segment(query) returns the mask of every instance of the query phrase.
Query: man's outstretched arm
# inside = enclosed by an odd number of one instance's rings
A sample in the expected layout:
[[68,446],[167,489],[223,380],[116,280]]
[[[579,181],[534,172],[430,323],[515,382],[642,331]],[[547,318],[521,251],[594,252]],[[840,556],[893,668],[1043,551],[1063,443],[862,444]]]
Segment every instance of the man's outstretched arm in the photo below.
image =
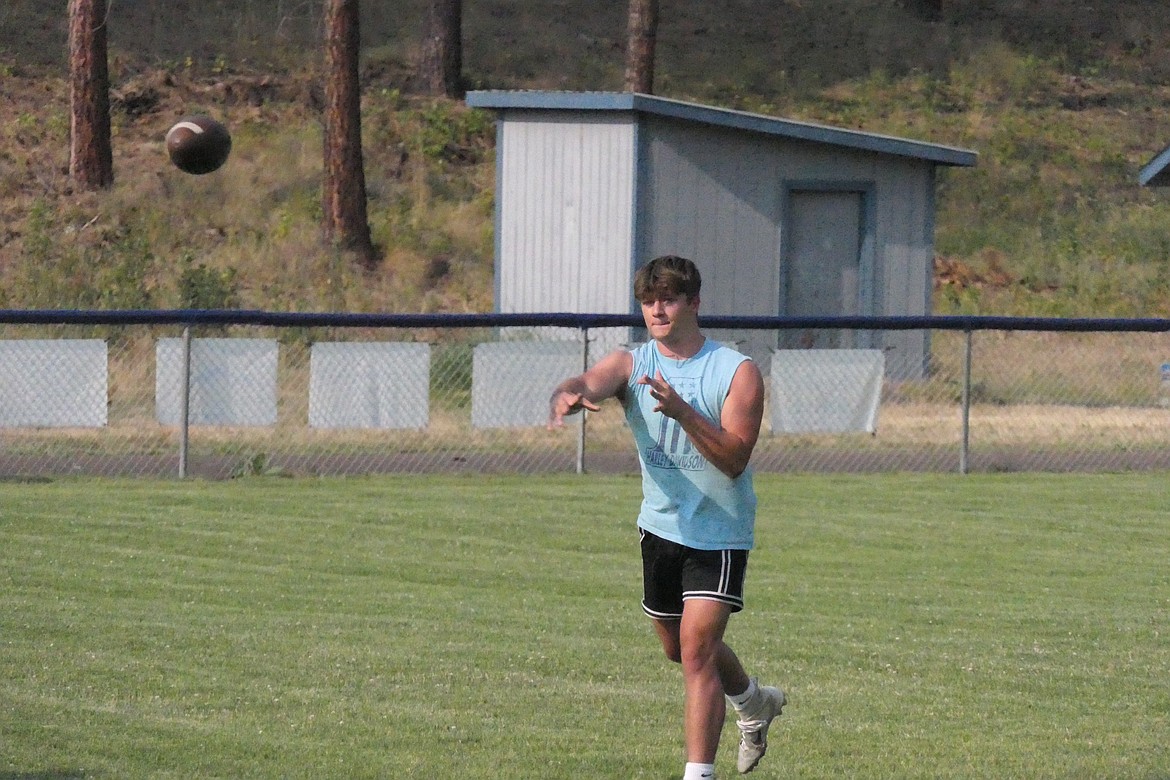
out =
[[564,417],[585,409],[598,412],[601,400],[623,395],[632,370],[632,356],[628,351],[619,350],[611,353],[582,374],[566,379],[555,388],[550,398],[550,410],[548,424],[549,429],[564,426]]

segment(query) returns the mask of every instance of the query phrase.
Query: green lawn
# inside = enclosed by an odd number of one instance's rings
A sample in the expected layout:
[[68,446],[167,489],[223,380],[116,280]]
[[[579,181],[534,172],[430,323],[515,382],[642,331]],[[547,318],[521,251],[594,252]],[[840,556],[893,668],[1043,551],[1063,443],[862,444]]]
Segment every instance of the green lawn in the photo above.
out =
[[[680,670],[664,661],[639,606],[640,572],[633,519],[640,487],[633,477],[562,476],[311,479],[255,478],[229,482],[75,481],[0,485],[0,780],[47,778],[679,778],[683,766]],[[752,672],[787,689],[792,703],[772,731],[771,750],[752,778],[1170,778],[1170,474],[1012,475],[759,476],[758,546],[749,564],[747,611],[733,618],[728,637]],[[719,759],[720,778],[734,777],[734,724],[728,723]]]

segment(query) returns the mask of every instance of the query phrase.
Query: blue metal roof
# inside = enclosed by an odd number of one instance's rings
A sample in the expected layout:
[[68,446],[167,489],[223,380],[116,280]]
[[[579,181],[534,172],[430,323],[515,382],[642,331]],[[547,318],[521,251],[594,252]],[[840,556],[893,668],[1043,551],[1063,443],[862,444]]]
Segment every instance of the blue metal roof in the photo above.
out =
[[1170,186],[1170,171],[1167,171],[1167,167],[1170,163],[1170,146],[1162,151],[1142,169],[1139,175],[1139,181],[1142,186]]
[[597,111],[633,112],[667,117],[781,137],[833,145],[957,166],[975,166],[978,156],[976,152],[955,147],[916,141],[896,137],[778,118],[759,114],[713,107],[638,93],[518,91],[473,91],[466,94],[467,104],[472,107],[498,110],[509,109]]

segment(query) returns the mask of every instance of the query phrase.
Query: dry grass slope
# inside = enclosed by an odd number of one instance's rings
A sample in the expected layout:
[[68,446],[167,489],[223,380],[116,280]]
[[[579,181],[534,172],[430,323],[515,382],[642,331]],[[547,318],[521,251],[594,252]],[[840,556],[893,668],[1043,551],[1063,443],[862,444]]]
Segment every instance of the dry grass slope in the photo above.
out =
[[[74,193],[67,178],[68,126],[64,9],[31,0],[11,0],[0,14],[0,307],[236,306],[282,310],[482,311],[491,307],[492,118],[415,92],[413,69],[424,2],[364,3],[364,136],[372,229],[384,260],[372,274],[319,243],[320,87],[317,5],[210,0],[111,4],[116,184],[110,193]],[[1170,57],[1153,44],[1170,33],[1170,11],[1154,2],[1020,4],[998,0],[951,9],[941,24],[917,20],[898,4],[875,0],[774,4],[759,0],[712,5],[695,0],[665,10],[659,34],[659,94],[963,146],[981,153],[977,169],[946,173],[941,182],[937,231],[940,271],[936,309],[945,312],[1160,316],[1170,315],[1170,212],[1161,193],[1137,187],[1137,172],[1170,138]],[[465,20],[465,74],[472,87],[620,89],[624,25],[620,4],[549,1],[469,3]],[[180,114],[206,110],[230,125],[236,142],[229,165],[212,177],[188,178],[170,167],[161,148],[164,131]]]

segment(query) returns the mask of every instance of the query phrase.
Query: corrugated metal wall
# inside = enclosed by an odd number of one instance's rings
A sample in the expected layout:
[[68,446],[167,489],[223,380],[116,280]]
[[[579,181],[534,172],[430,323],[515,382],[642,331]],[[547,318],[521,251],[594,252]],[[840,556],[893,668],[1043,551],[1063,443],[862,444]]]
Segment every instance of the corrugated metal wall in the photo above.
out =
[[[703,311],[709,314],[746,315],[783,315],[781,283],[785,272],[784,246],[789,193],[796,190],[865,191],[873,201],[863,227],[872,257],[872,284],[862,287],[872,298],[852,311],[827,312],[901,315],[927,313],[932,249],[933,170],[930,163],[656,118],[645,118],[643,131],[647,179],[639,215],[640,251],[647,257],[670,252],[693,257],[704,272]],[[900,376],[920,373],[926,334],[902,331],[884,336],[892,372]],[[718,334],[726,340],[754,342],[761,334]],[[767,344],[747,349],[758,359]]]
[[632,116],[563,115],[544,112],[508,113],[502,127],[500,156],[504,160],[497,185],[497,303],[500,312],[538,312],[561,311],[609,313],[629,313],[633,250],[635,121]]
[[779,247],[777,226],[780,220],[781,189],[774,155],[758,137],[650,118],[645,121],[646,179],[640,228],[644,234],[644,254],[648,257],[670,253],[692,257],[703,272],[703,312],[710,314],[739,315],[768,315],[777,313],[779,294]]
[[[662,117],[619,112],[524,109],[505,111],[502,116],[497,211],[497,304],[499,312],[631,312],[632,267],[658,254],[681,254],[695,259],[704,273],[703,310],[706,314],[782,315],[786,219],[790,219],[789,196],[799,191],[863,192],[862,238],[865,299],[850,311],[824,313],[927,314],[933,234],[933,165],[926,161],[751,133]],[[892,332],[883,336],[891,375],[920,375],[927,344],[925,332]],[[750,332],[712,334],[724,341],[738,341],[759,361],[777,344],[760,342],[767,336]]]

